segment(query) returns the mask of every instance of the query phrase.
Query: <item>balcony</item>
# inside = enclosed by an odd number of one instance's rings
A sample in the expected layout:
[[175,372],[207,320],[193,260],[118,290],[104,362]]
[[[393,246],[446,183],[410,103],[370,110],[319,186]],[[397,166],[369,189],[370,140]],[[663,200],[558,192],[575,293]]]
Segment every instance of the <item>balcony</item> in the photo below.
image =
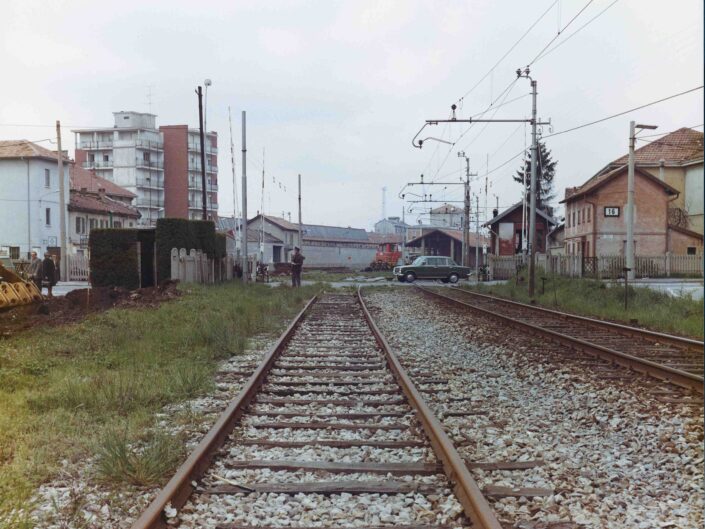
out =
[[136,178],[136,186],[141,188],[163,190],[164,187],[162,178],[153,177],[155,178]]
[[149,196],[144,197],[138,197],[135,201],[135,205],[141,208],[154,209],[158,210],[163,208],[163,201],[159,200],[158,197],[151,197],[151,201]]
[[163,151],[164,147],[162,142],[152,141],[144,139],[137,139],[135,142],[135,146],[141,149],[157,151]]
[[[189,181],[188,188],[189,191],[196,191],[201,192],[202,188],[200,180],[195,180],[193,181]],[[206,192],[217,192],[218,188],[218,184],[206,184]]]
[[154,169],[159,170],[163,170],[163,161],[157,161],[145,160],[142,158],[136,157],[136,167],[141,168]]
[[112,139],[107,141],[89,142],[80,142],[78,148],[85,150],[90,150],[113,149],[113,143]]
[[82,167],[86,169],[113,169],[113,161],[111,160],[106,161],[102,160],[95,160],[93,161],[86,161],[82,163]]

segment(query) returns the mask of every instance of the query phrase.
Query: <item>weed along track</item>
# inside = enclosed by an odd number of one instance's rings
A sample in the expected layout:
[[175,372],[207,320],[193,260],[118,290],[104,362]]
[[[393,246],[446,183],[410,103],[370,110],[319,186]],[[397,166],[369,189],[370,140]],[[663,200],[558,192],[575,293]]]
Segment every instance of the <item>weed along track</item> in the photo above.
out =
[[310,301],[263,360],[237,398],[230,404],[214,426],[134,525],[133,529],[164,527],[231,529],[287,527],[346,527],[424,529],[466,528],[501,529],[501,525],[456,450],[376,326],[359,296],[325,294]]
[[[565,346],[565,353],[575,360],[587,362],[594,369],[604,369],[606,376],[622,377],[614,372],[614,364],[666,381],[671,385],[660,398],[666,402],[702,404],[700,396],[690,399],[682,390],[690,390],[703,395],[703,342],[579,316],[528,305],[456,288],[439,290],[417,287],[425,293],[438,299],[474,310],[553,341]],[[574,353],[579,350],[583,356]]]

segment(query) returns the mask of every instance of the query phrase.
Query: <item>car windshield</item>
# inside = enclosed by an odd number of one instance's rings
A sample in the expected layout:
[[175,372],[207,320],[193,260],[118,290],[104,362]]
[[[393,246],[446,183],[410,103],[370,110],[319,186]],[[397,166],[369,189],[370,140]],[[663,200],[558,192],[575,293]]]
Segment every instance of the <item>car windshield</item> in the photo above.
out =
[[419,266],[425,263],[425,257],[418,257],[413,261],[412,266]]
[[453,266],[457,266],[457,264],[453,259],[449,258],[447,259],[448,265]]

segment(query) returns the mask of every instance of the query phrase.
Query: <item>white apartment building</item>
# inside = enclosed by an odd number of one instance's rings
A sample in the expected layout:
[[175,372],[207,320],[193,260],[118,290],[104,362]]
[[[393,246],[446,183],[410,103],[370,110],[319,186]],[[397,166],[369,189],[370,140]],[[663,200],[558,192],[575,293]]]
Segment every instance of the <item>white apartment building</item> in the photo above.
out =
[[164,202],[164,150],[163,135],[156,127],[156,115],[131,111],[114,112],[114,124],[112,128],[74,130],[76,137],[76,163],[80,163],[83,168],[96,171],[98,175],[132,192],[137,196],[135,203],[141,216],[138,223],[143,226],[154,226],[157,219],[165,217]]
[[[57,153],[26,140],[0,141],[0,257],[16,259],[28,258],[30,251],[35,251],[41,256],[46,250],[60,256],[60,232],[59,185]],[[64,156],[64,202],[67,207],[69,203],[69,169],[72,161]],[[68,213],[65,217],[68,223]]]

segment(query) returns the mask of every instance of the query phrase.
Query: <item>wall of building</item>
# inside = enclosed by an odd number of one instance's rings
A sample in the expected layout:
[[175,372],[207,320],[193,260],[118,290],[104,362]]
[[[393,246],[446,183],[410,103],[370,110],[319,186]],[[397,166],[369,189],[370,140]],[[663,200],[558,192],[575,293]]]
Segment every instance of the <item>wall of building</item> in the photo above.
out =
[[688,248],[695,248],[695,253],[701,255],[703,252],[703,240],[681,232],[672,229],[669,230],[668,241],[669,251],[677,255],[684,255],[688,254]]
[[[24,160],[16,159],[0,160],[0,173],[2,180],[0,187],[0,246],[19,247],[20,257],[27,257],[29,252],[35,249],[42,253],[49,247],[60,247],[59,183],[57,162],[34,158]],[[69,163],[64,163],[65,191],[65,205],[69,204]],[[50,187],[45,187],[45,169],[49,169],[50,179]],[[45,223],[46,208],[50,208],[50,226]]]
[[[589,241],[591,249],[587,256],[602,255],[625,255],[626,228],[627,170],[598,189],[588,197],[569,202],[566,206],[566,224],[565,239],[568,253],[580,253],[582,246],[582,240]],[[635,195],[634,228],[635,253],[639,255],[662,255],[666,250],[667,203],[668,196],[662,186],[642,176],[637,172],[635,176]],[[592,202],[595,209],[591,209],[590,222],[577,223],[578,211],[591,206],[587,202]],[[604,207],[619,207],[619,217],[605,217]]]
[[165,199],[164,204],[166,217],[188,218],[188,157],[187,142],[188,127],[185,125],[161,126],[160,129],[164,139],[164,185]]
[[[488,251],[496,255],[513,255],[521,251],[522,215],[522,209],[518,208],[497,222],[490,225],[491,231],[491,246]],[[549,227],[547,221],[541,216],[537,214],[536,235],[536,251],[541,253],[545,251],[545,237],[552,225]],[[526,230],[528,235],[528,226]]]
[[[87,244],[87,238],[90,234],[91,228],[130,228],[136,225],[137,219],[114,214],[113,213],[111,226],[111,215],[76,211],[69,211],[67,238],[67,244],[70,253],[78,254],[87,253],[88,249]],[[78,225],[76,219],[79,217],[83,219],[81,225],[82,231],[77,230]]]
[[359,243],[354,243],[350,244],[346,243],[315,242],[304,239],[304,243],[301,250],[306,259],[303,267],[320,267],[324,268],[335,267],[344,267],[356,269],[361,269],[367,267],[374,261],[376,253],[376,245],[371,244],[367,247],[361,248]]
[[704,179],[703,164],[688,166],[685,170],[684,187],[684,209],[688,210],[689,224],[688,229],[703,234],[704,224],[704,219],[703,215],[704,211],[703,203],[704,191],[703,183]]

